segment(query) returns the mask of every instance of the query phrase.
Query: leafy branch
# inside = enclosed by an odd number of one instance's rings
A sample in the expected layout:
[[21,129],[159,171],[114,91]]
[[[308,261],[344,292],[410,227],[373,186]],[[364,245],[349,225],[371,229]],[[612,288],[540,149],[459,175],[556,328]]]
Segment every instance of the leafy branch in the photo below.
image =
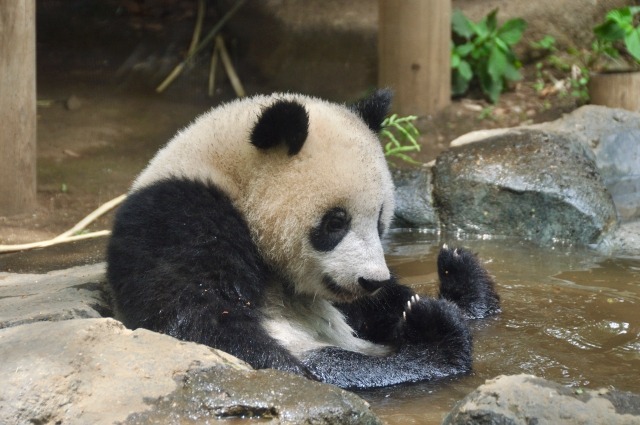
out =
[[420,152],[420,146],[417,140],[419,136],[419,132],[413,123],[418,118],[412,115],[399,118],[397,114],[393,114],[385,119],[382,124],[381,136],[389,141],[384,146],[385,157],[395,157],[416,165],[420,164],[405,153],[409,152]]

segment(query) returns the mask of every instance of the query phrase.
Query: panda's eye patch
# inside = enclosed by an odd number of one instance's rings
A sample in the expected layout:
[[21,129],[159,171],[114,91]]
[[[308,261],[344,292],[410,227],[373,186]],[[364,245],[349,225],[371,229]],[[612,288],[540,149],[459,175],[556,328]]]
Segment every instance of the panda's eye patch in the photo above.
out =
[[351,219],[346,211],[342,208],[337,207],[331,209],[325,213],[320,222],[310,233],[310,241],[312,245],[316,250],[324,252],[330,251],[336,247],[348,232],[350,228]]

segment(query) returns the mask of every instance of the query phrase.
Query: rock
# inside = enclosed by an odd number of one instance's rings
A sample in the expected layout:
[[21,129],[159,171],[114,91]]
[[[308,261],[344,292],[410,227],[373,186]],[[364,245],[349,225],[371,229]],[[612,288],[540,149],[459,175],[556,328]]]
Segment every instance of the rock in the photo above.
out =
[[489,380],[458,403],[443,421],[443,425],[532,425],[569,425],[585,424],[640,425],[640,395],[624,392],[604,389],[598,390],[586,390],[564,387],[556,383],[530,375],[516,375],[514,376],[502,376]]
[[534,128],[550,131],[567,133],[582,140],[588,146],[592,149],[598,169],[606,185],[612,196],[621,220],[628,221],[640,218],[640,113],[598,106],[588,105],[582,107],[558,120],[538,125]]
[[498,134],[479,143],[466,144],[446,151],[437,158],[434,173],[434,198],[444,230],[479,235],[487,234],[519,237],[543,244],[559,240],[583,245],[597,243],[617,227],[615,208],[592,159],[592,154],[579,142],[560,134],[524,128]]
[[622,223],[618,229],[606,237],[598,244],[597,249],[605,254],[621,256],[640,256],[640,221]]
[[411,226],[428,227],[439,227],[439,221],[438,216],[433,204],[432,193],[433,188],[432,181],[432,166],[428,166],[407,170],[397,170],[393,172],[393,176],[395,187],[395,217],[400,220],[399,224],[407,223]]
[[56,321],[80,318],[96,318],[112,315],[111,308],[106,290],[105,269],[105,264],[101,263],[56,271],[45,274],[15,274],[0,272],[0,329],[27,323],[42,321]]
[[593,154],[593,158],[607,188],[611,194],[619,216],[622,221],[631,221],[640,218],[640,113],[592,105],[586,105],[555,121],[511,129],[508,128],[476,131],[463,135],[451,142],[452,148],[517,131],[529,129],[561,134],[568,138],[579,141],[589,148]]
[[115,422],[140,424],[153,423],[195,424],[222,418],[251,416],[265,423],[284,424],[380,424],[367,403],[355,395],[330,385],[314,382],[299,376],[275,370],[255,371],[235,357],[203,345],[180,341],[169,336],[142,329],[131,331],[115,319],[99,317],[112,314],[105,277],[105,267],[104,263],[34,275],[0,273],[0,380],[4,384],[0,396],[0,423],[22,424],[71,423],[111,424]]
[[33,323],[0,330],[0,379],[4,383],[0,398],[0,423],[26,424],[41,423],[76,423],[109,424],[116,422],[140,424],[147,423],[167,423],[194,424],[209,419],[249,416],[280,424],[308,423],[313,424],[376,424],[380,423],[363,400],[336,387],[310,381],[304,378],[275,370],[254,371],[234,357],[203,345],[180,341],[168,336],[141,329],[133,331],[126,329],[120,322],[106,318]]

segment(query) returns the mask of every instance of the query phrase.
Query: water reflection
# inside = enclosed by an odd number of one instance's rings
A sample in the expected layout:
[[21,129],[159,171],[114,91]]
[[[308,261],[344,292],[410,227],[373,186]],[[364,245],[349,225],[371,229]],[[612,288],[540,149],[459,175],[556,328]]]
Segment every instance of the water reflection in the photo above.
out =
[[[502,374],[531,373],[569,386],[594,388],[607,387],[640,393],[640,258],[614,258],[601,256],[594,251],[567,246],[540,248],[522,241],[489,239],[485,240],[467,240],[463,244],[479,254],[496,279],[503,304],[503,315],[473,324],[475,340],[474,371],[471,375],[434,383],[427,383],[360,393],[372,403],[375,411],[389,424],[438,424],[455,402],[486,380]],[[442,240],[434,233],[395,230],[385,242],[388,261],[402,281],[422,293],[435,294],[437,285],[436,258],[440,243],[446,242],[451,246],[462,245],[454,241]]]

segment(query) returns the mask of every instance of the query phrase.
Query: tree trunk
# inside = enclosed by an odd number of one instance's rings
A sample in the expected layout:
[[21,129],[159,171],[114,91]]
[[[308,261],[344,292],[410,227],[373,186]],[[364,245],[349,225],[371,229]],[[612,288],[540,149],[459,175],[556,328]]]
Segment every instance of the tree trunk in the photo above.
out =
[[0,124],[2,129],[0,133],[0,203],[0,215],[10,215],[31,211],[36,206],[36,91],[35,68],[35,0],[0,0]]
[[451,103],[450,45],[451,41],[450,21],[451,17],[451,0],[379,0],[379,87],[391,87],[395,92],[393,111],[403,115],[411,114],[424,115],[435,113]]

